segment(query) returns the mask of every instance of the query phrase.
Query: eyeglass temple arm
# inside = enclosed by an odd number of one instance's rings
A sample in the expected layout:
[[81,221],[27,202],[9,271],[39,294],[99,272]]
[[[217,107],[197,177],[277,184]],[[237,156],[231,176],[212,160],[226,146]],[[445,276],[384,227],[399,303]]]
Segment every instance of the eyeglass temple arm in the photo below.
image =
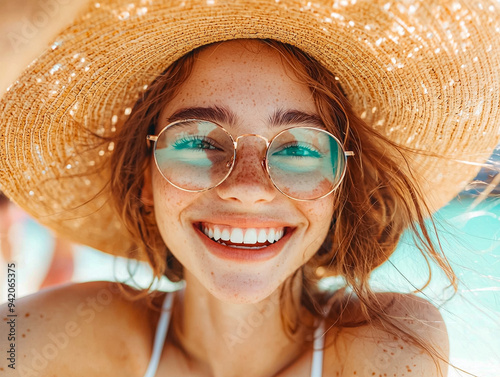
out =
[[156,142],[158,138],[158,136],[154,135],[147,135],[146,138],[148,142],[148,148],[151,147],[151,142]]
[[353,156],[355,155],[355,152],[353,151],[346,151],[345,153],[346,157]]

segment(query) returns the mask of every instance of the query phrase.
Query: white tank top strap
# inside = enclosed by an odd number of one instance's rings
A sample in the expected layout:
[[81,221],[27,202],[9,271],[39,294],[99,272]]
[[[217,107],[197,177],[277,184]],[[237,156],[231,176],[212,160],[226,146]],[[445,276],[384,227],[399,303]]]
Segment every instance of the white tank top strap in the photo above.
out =
[[162,307],[162,312],[159,319],[157,324],[154,342],[152,355],[146,372],[144,377],[154,377],[156,373],[162,352],[168,329],[171,315],[171,311],[174,294],[174,292],[168,292],[165,296]]
[[[144,377],[154,377],[157,370],[167,333],[171,316],[171,310],[175,292],[168,292],[165,296],[162,307],[162,312],[158,321],[155,336],[152,355],[146,372]],[[323,319],[314,333],[313,356],[311,371],[311,377],[322,377],[323,357],[323,353],[325,334],[325,323]]]
[[325,334],[325,323],[323,319],[319,326],[315,331],[314,334],[313,355],[311,371],[311,377],[322,377],[323,357],[323,353]]

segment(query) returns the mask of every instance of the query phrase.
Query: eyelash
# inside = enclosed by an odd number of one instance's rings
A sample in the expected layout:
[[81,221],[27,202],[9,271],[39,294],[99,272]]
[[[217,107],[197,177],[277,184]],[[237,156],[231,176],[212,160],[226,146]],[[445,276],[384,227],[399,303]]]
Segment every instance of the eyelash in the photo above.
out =
[[[283,151],[291,147],[297,147],[302,148],[306,150],[312,154],[320,156],[321,154],[319,151],[308,146],[299,145],[298,143],[291,143],[282,147],[279,152]],[[298,158],[302,158],[302,156],[292,156],[290,157]]]

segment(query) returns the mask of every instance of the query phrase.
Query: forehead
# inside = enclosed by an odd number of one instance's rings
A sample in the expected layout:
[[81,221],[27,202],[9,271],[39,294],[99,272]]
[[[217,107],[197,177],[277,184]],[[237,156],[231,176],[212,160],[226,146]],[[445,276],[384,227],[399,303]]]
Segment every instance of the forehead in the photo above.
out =
[[165,108],[163,114],[167,117],[181,108],[219,106],[228,108],[240,118],[261,122],[277,110],[296,110],[312,113],[316,113],[315,105],[310,91],[306,84],[299,82],[293,70],[283,59],[279,52],[259,41],[240,40],[221,43],[207,47],[200,52],[195,61],[191,75],[180,88],[177,95]]

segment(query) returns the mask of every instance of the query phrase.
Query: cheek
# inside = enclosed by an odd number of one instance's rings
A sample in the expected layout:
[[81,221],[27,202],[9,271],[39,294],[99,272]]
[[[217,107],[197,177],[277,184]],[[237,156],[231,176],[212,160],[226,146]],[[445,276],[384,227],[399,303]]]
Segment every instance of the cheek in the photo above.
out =
[[192,199],[193,194],[178,189],[174,187],[165,180],[157,170],[152,175],[152,183],[154,206],[156,220],[161,234],[164,236],[177,228],[180,224],[182,210],[187,207]]
[[334,205],[331,195],[326,198],[324,198],[315,202],[306,203],[303,209],[303,212],[307,217],[309,221],[310,227],[315,229],[320,230],[328,229],[332,220]]
[[314,202],[304,202],[301,207],[301,211],[307,219],[308,223],[308,227],[306,231],[305,242],[304,247],[305,253],[304,255],[307,260],[315,254],[324,241],[329,231],[333,213],[334,203],[332,198],[328,197]]

